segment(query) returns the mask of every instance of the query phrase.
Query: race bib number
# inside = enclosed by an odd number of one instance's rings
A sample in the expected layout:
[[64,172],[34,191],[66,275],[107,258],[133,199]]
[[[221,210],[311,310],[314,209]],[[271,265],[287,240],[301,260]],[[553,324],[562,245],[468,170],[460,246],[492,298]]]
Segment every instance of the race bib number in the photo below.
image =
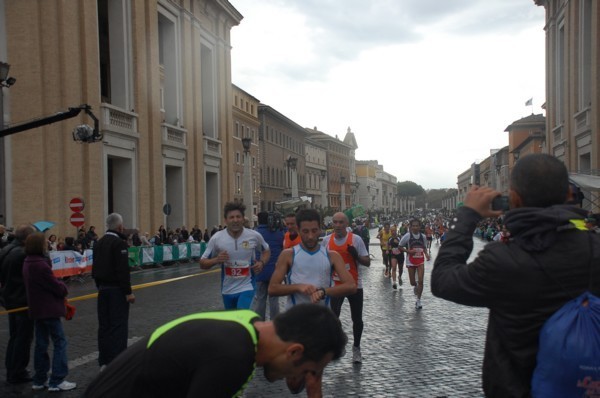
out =
[[424,249],[422,248],[414,248],[415,252],[414,253],[409,255],[410,262],[415,265],[423,264],[424,262]]
[[231,263],[225,263],[225,275],[229,277],[246,277],[250,275],[250,269],[249,264]]
[[395,255],[399,255],[401,252],[399,248],[393,248],[392,250],[392,254]]

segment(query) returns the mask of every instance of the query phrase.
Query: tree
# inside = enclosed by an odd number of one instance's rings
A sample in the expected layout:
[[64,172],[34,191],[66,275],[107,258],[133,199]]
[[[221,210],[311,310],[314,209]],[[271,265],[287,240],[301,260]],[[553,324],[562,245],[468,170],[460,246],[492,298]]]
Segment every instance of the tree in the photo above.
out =
[[425,191],[423,187],[411,181],[405,181],[397,183],[397,188],[398,196],[403,197],[416,197],[423,194]]

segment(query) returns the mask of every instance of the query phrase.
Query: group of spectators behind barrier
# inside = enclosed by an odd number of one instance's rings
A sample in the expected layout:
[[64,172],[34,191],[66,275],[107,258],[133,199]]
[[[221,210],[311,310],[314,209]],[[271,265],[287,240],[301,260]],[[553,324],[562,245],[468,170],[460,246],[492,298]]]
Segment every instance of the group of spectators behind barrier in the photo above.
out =
[[[146,265],[160,265],[160,264],[200,258],[206,247],[206,242],[187,242],[174,245],[142,246],[133,246],[128,249],[129,255],[129,267],[134,268]],[[52,251],[49,253],[52,264],[52,268],[54,275],[60,278],[79,275],[91,272],[93,260],[93,249],[87,249],[82,254],[75,250],[59,251]]]

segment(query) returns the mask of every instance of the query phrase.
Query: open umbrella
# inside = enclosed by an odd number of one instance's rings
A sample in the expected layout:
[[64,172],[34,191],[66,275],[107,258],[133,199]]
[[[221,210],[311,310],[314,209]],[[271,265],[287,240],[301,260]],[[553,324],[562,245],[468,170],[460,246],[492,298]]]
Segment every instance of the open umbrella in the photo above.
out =
[[50,221],[38,221],[32,224],[38,231],[43,232],[47,231],[55,225],[55,223]]

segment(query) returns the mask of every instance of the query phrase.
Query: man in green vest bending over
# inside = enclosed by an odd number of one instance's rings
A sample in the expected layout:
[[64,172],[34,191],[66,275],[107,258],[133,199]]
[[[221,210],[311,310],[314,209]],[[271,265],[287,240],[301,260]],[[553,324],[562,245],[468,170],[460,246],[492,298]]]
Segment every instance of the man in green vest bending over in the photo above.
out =
[[343,353],[347,338],[338,319],[329,308],[314,304],[298,305],[279,315],[273,321],[263,322],[253,311],[243,310],[192,314],[175,320],[157,329],[148,337],[134,344],[118,357],[92,381],[85,394],[85,398],[102,397],[238,397],[252,377],[256,366],[263,367],[265,378],[271,382],[285,378],[291,391],[299,393],[306,384],[307,396],[311,398],[321,397],[321,378],[324,369],[329,362],[339,358]]

